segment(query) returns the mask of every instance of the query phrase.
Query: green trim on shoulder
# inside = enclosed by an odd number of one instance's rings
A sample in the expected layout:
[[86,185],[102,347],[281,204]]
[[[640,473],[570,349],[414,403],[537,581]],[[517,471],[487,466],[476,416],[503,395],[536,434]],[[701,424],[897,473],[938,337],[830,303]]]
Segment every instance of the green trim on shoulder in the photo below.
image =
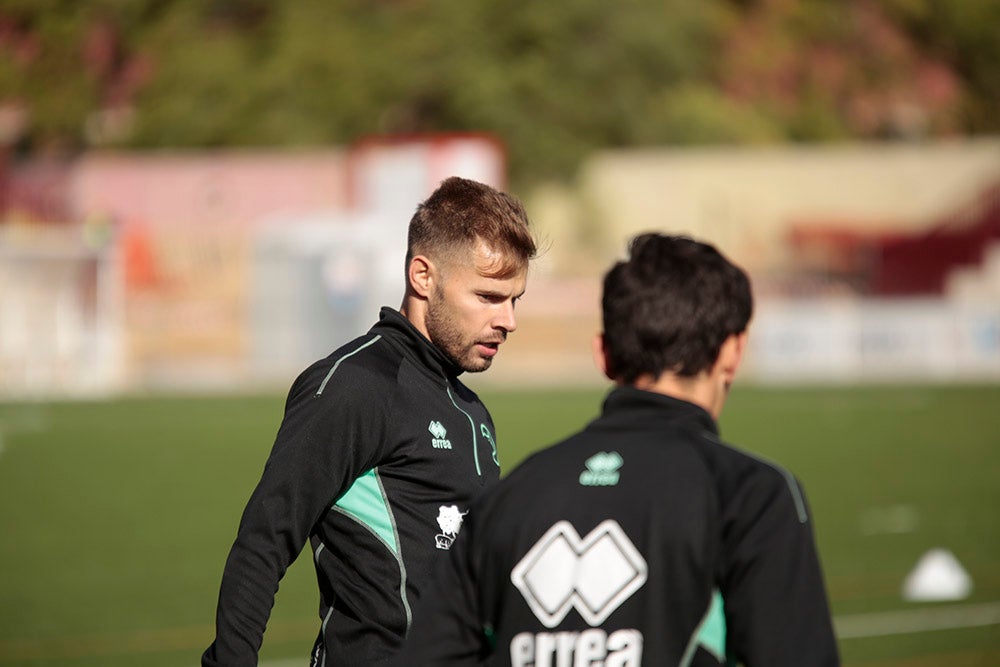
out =
[[316,396],[320,396],[323,392],[327,384],[341,363],[341,362],[373,344],[381,339],[381,335],[376,335],[373,339],[361,345],[354,350],[344,355],[337,360],[322,382],[315,395]]
[[798,519],[801,524],[808,523],[808,515],[802,493],[794,475],[782,466],[774,462],[750,452],[743,452],[748,456],[772,468],[781,474],[792,496]]
[[[781,474],[792,496],[798,519],[801,524],[808,523],[808,515],[802,492],[793,474],[779,464],[775,462],[749,451],[742,449],[738,449],[739,452],[759,462],[772,468]],[[725,443],[714,434],[705,431],[704,435],[718,444],[729,449],[736,449]]]

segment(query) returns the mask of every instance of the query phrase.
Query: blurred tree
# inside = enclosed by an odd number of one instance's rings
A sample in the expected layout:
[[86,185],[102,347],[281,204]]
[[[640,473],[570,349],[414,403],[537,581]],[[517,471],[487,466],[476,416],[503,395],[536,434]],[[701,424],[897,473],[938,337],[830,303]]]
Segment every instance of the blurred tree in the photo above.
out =
[[641,118],[636,118],[640,143],[649,144],[697,145],[702,144],[754,144],[778,142],[784,138],[784,130],[779,120],[750,105],[745,105],[726,96],[717,86],[706,83],[690,83],[670,88],[653,101],[648,114]]
[[948,134],[959,130],[956,113],[961,103],[963,82],[945,60],[926,53],[879,3],[862,0],[843,2],[832,0],[772,0],[753,3],[749,2],[729,34],[719,62],[720,83],[729,98],[777,120],[787,139],[812,141],[865,137],[917,138],[935,134]]
[[45,137],[51,144],[72,145],[77,143],[84,119],[89,111],[98,105],[98,83],[93,77],[66,75],[80,68],[79,45],[84,27],[80,13],[71,9],[65,11],[67,3],[50,0],[35,4],[23,0],[4,3],[0,17],[0,99],[5,106],[26,108],[28,112],[21,132]]
[[645,118],[660,111],[661,97],[675,85],[703,77],[709,68],[717,23],[712,3],[690,3],[679,0],[629,0],[610,5],[599,0],[580,0],[570,3],[524,3],[501,0],[480,4],[451,0],[435,4],[441,21],[450,21],[449,58],[455,59],[440,90],[446,119],[459,119],[464,128],[487,128],[508,139],[514,169],[534,174],[566,174],[589,151],[599,147],[616,147],[667,141],[670,133]]
[[570,175],[584,154],[596,148],[640,145],[834,140],[857,137],[910,137],[1000,130],[1000,3],[975,0],[642,0],[524,3],[507,0],[338,0],[331,2],[284,0],[0,0],[0,143],[18,139],[26,148],[106,146],[144,147],[293,146],[347,143],[365,134],[489,130],[507,143],[514,176],[523,179]]
[[[972,133],[1000,133],[1000,2],[985,0],[885,0],[889,14],[907,28],[921,47],[952,67],[965,84],[959,118],[955,120],[957,128]],[[925,83],[929,94],[935,94],[942,84],[939,78],[932,77]]]
[[149,9],[159,3],[149,0],[94,0],[85,4],[66,0],[3,0],[0,4],[0,109],[24,109],[25,122],[0,137],[5,144],[18,143],[34,150],[54,149],[66,151],[128,135],[130,103],[136,91],[149,80],[152,73],[149,60],[128,47],[128,40],[147,17]]
[[347,141],[366,133],[486,130],[502,136],[509,146],[514,170],[534,175],[568,173],[585,152],[596,147],[634,145],[639,139],[668,140],[655,123],[641,125],[634,120],[657,110],[662,94],[677,81],[697,79],[709,65],[712,11],[679,1],[630,0],[613,8],[597,0],[527,5],[507,0],[473,4],[463,0],[430,0],[426,2],[281,3],[271,6],[267,24],[249,40],[247,31],[215,30],[195,51],[183,36],[207,32],[206,26],[198,26],[197,4],[174,2],[153,44],[159,68],[156,80],[142,92],[140,122],[133,140],[138,145],[174,145],[185,135],[197,145],[223,145],[232,143],[299,144]]

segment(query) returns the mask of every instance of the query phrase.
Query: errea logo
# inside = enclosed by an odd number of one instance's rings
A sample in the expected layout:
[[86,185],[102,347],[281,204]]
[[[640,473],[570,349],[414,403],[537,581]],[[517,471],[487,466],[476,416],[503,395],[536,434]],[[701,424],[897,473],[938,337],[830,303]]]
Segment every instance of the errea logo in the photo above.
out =
[[533,613],[546,628],[556,628],[574,608],[591,627],[597,627],[645,584],[647,577],[647,563],[616,521],[606,519],[582,539],[568,520],[556,523],[547,531],[512,570],[510,581],[521,593]]
[[451,441],[446,438],[447,432],[444,426],[439,421],[433,420],[429,422],[428,430],[432,436],[432,447],[440,449],[452,449]]
[[620,478],[618,470],[624,462],[622,457],[616,452],[599,452],[585,461],[586,470],[580,474],[579,483],[586,486],[616,486]]
[[[602,522],[582,539],[569,521],[559,521],[544,534],[512,570],[510,579],[536,617],[550,632],[521,632],[513,637],[510,644],[511,667],[536,667],[540,665],[600,665],[622,667],[639,667],[642,663],[643,634],[636,628],[606,629],[600,626],[622,605],[646,583],[648,567],[643,557],[616,521],[608,519]],[[560,629],[560,625],[573,608],[591,628],[580,631]]]

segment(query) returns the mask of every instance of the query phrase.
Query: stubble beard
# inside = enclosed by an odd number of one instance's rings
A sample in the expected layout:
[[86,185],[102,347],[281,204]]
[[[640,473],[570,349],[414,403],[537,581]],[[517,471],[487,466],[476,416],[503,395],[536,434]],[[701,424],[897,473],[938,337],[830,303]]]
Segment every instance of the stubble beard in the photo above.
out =
[[475,341],[463,335],[448,311],[442,294],[438,293],[438,298],[429,302],[425,322],[429,338],[433,344],[445,354],[452,363],[466,372],[472,373],[483,372],[491,366],[492,358],[485,358],[475,353]]

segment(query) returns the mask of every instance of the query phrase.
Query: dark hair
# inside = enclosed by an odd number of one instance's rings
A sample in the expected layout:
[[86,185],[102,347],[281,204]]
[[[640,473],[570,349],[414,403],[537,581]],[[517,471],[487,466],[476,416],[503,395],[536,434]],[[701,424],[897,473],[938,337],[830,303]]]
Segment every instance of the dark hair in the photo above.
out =
[[609,374],[617,380],[630,384],[643,375],[658,377],[666,370],[690,378],[711,367],[717,359],[723,343],[729,336],[743,332],[750,320],[753,305],[749,279],[742,270],[731,263],[712,246],[686,237],[647,233],[631,239],[628,259],[615,264],[604,277],[602,309],[605,344],[608,356]]
[[502,274],[523,268],[536,254],[536,245],[531,233],[529,220],[521,203],[515,197],[478,182],[458,177],[449,177],[427,199],[419,205],[409,224],[406,263],[416,254],[452,253],[459,249],[472,247],[479,238],[491,249],[501,253],[505,260],[498,273]]

